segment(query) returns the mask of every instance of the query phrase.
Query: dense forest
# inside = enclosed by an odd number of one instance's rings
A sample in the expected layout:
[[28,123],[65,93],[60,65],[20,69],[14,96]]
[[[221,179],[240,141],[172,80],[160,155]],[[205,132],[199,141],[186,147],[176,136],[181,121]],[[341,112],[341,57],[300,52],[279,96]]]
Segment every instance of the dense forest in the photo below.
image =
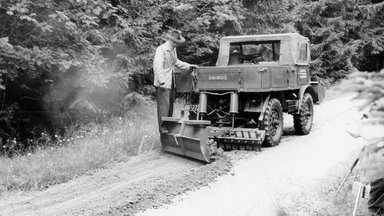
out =
[[153,77],[152,64],[155,48],[164,41],[164,35],[171,29],[180,29],[187,41],[178,51],[181,60],[200,65],[212,65],[216,62],[219,41],[222,36],[231,35],[297,32],[309,38],[311,42],[312,74],[327,83],[334,83],[344,78],[353,71],[381,71],[384,63],[384,1],[377,0],[198,0],[66,0],[0,0],[0,133],[2,145],[8,145],[12,139],[22,140],[38,138],[42,132],[64,133],[66,126],[74,123],[101,120],[111,115],[124,115],[134,101],[136,93],[149,95],[153,93],[152,82]]

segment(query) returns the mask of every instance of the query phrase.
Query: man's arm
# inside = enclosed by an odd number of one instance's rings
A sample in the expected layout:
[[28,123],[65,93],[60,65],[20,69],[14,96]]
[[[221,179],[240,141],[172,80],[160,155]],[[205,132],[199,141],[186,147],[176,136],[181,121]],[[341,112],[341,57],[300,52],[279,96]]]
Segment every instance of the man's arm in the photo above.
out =
[[165,79],[163,70],[164,58],[164,54],[161,48],[159,47],[157,47],[155,55],[153,65],[154,72],[158,79],[161,85],[165,83]]
[[178,59],[177,54],[176,53],[176,60],[177,58],[175,65],[178,68],[182,70],[187,70],[192,71],[193,68],[198,68],[198,66],[197,65],[193,65],[182,61]]
[[191,65],[187,63],[177,59],[176,63],[175,64],[176,67],[182,70],[189,70],[191,66]]

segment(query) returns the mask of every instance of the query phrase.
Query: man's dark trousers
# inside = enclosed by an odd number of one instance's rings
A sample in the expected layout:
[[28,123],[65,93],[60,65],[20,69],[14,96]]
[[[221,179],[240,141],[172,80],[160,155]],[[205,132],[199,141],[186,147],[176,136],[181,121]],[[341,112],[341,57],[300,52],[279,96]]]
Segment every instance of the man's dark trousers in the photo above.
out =
[[174,96],[174,92],[173,87],[172,85],[172,89],[169,89],[161,87],[156,87],[156,95],[157,107],[158,123],[159,127],[159,131],[163,131],[161,129],[161,117],[172,117],[173,113]]
[[374,215],[384,215],[384,178],[382,178],[370,183],[371,186],[370,197],[368,201],[368,207],[371,212],[376,214],[372,214]]

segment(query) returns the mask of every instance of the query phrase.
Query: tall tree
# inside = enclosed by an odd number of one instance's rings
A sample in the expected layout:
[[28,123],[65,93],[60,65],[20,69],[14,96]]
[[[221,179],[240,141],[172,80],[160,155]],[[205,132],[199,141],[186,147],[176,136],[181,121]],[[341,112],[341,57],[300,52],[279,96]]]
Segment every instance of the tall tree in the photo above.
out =
[[[383,37],[381,20],[383,15],[383,8],[379,6],[375,7],[376,13],[368,13],[366,8],[370,8],[373,4],[366,1],[350,0],[341,1],[321,0],[320,1],[308,2],[300,6],[297,10],[297,16],[295,20],[295,26],[300,33],[309,38],[312,44],[312,57],[313,61],[312,68],[315,76],[325,78],[332,82],[345,78],[350,72],[356,69],[371,70],[364,61],[370,55],[382,55],[383,46],[382,41]],[[380,67],[380,60],[373,64]]]
[[299,0],[242,0],[243,4],[246,9],[245,17],[246,17],[243,23],[244,29],[245,34],[256,34],[279,33],[291,32],[295,31],[292,25],[292,21],[294,17],[294,10],[299,3]]

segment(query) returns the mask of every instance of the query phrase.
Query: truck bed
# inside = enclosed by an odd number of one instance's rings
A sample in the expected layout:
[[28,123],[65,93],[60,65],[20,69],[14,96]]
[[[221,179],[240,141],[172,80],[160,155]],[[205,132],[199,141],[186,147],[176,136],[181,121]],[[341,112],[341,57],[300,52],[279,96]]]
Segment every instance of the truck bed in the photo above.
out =
[[253,65],[242,65],[240,66],[229,66],[207,67],[201,67],[198,72],[197,76],[198,82],[196,87],[199,91],[203,90],[216,91],[225,91],[236,90],[240,92],[255,92],[278,91],[284,90],[297,89],[309,83],[309,77],[308,70],[303,67],[297,66],[287,66]]

